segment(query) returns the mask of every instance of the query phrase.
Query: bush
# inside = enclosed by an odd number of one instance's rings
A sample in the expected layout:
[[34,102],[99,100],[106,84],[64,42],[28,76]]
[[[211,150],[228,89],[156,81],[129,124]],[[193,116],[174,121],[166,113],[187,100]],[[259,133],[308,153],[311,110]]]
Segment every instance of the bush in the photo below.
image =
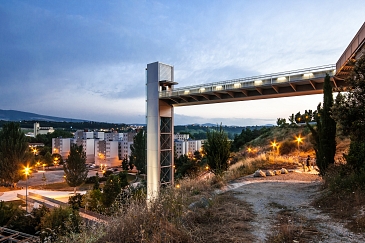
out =
[[41,226],[42,230],[41,234],[41,238],[43,241],[47,239],[53,241],[59,237],[59,236],[66,235],[73,232],[75,233],[79,233],[81,228],[81,218],[78,212],[74,210],[70,207],[60,207],[53,209],[44,216],[41,220]]
[[76,195],[72,196],[69,197],[68,203],[74,210],[78,210],[81,206],[82,198],[83,196],[81,194],[77,193]]
[[16,212],[18,209],[14,204],[10,203],[11,204],[7,204],[3,201],[0,201],[0,226],[5,226]]
[[288,140],[284,141],[281,145],[280,149],[280,153],[281,155],[285,155],[289,154],[297,149],[297,148],[296,144],[292,141],[286,141]]
[[335,193],[344,191],[348,192],[352,192],[358,190],[365,190],[365,170],[361,170],[356,172],[351,165],[344,164],[346,165],[339,165],[337,166],[333,165],[329,167],[326,174],[324,178],[326,185],[331,191]]
[[85,183],[88,184],[94,184],[96,179],[96,176],[92,176],[87,178],[86,177]]

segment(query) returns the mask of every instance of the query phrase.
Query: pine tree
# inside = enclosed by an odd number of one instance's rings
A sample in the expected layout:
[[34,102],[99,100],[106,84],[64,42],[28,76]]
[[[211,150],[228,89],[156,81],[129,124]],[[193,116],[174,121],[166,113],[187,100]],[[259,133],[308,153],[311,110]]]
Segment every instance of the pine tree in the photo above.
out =
[[19,124],[13,122],[5,124],[0,132],[0,179],[4,180],[7,183],[12,183],[15,188],[17,183],[23,176],[23,167],[26,166],[26,162],[28,148],[28,144],[26,138],[24,134],[21,130]]
[[81,185],[85,180],[87,178],[88,170],[86,164],[86,154],[83,150],[83,146],[72,145],[70,151],[70,153],[67,159],[67,162],[63,164],[64,171],[66,175],[66,181],[69,186],[74,187],[74,192],[76,195],[76,187]]
[[218,129],[208,130],[207,135],[207,139],[203,147],[206,155],[208,166],[209,164],[210,169],[214,174],[218,175],[222,175],[224,171],[228,170],[228,161],[230,154],[230,150],[231,144],[228,138],[227,133],[225,133],[221,125]]
[[121,191],[121,184],[118,175],[110,175],[107,179],[107,180],[103,189],[102,198],[101,197],[103,205],[103,206],[108,207],[110,207],[113,203],[118,195]]
[[144,174],[146,173],[146,133],[142,130],[140,130],[134,138],[134,142],[131,146],[131,156],[130,161],[136,166],[139,173]]

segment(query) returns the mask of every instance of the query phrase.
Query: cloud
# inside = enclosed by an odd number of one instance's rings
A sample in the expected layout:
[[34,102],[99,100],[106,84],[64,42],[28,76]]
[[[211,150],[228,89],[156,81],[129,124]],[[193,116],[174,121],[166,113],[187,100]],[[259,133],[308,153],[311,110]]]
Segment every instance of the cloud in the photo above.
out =
[[[145,68],[148,63],[159,61],[175,66],[175,81],[179,82],[179,87],[207,83],[335,63],[363,22],[364,3],[354,0],[351,5],[343,5],[341,1],[197,1],[123,1],[90,2],[70,1],[18,1],[0,1],[0,104],[2,109],[18,109],[48,115],[63,114],[67,117],[98,120],[103,119],[114,121],[132,120],[141,123],[145,122]],[[274,114],[269,117],[262,117],[262,110],[266,109],[266,114],[271,113],[270,101],[262,102],[256,101],[249,106],[263,108],[250,110],[248,117],[244,111],[232,118],[231,107],[240,109],[241,103],[224,106],[220,104],[197,109],[182,109],[179,114],[198,118],[247,119],[276,119]],[[275,111],[280,114],[295,112],[300,109],[278,101],[282,109]],[[214,114],[221,107],[225,107],[221,113]]]

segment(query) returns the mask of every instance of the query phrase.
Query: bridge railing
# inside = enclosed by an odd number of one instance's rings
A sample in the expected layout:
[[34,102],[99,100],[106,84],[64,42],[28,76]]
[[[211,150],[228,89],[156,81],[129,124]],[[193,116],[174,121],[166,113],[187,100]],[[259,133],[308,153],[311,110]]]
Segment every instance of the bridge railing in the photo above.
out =
[[198,85],[182,87],[175,89],[171,91],[162,91],[159,93],[160,97],[168,97],[201,93],[204,93],[218,91],[239,89],[269,85],[273,85],[283,83],[293,82],[324,77],[327,73],[331,76],[335,75],[335,64],[327,65],[296,70],[284,72],[269,74],[250,77],[230,80]]

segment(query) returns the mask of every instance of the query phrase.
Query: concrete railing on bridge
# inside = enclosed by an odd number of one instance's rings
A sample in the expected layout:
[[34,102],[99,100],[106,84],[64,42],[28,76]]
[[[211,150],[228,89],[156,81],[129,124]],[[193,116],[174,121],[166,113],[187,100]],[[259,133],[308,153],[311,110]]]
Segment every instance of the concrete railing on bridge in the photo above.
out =
[[335,64],[327,65],[296,70],[263,75],[256,76],[244,78],[236,79],[204,84],[177,88],[170,91],[160,91],[160,98],[167,97],[171,97],[183,95],[204,93],[218,91],[230,90],[246,88],[253,87],[258,87],[267,85],[271,85],[280,84],[312,79],[325,77],[326,73],[330,74],[330,76],[333,76],[335,71]]

